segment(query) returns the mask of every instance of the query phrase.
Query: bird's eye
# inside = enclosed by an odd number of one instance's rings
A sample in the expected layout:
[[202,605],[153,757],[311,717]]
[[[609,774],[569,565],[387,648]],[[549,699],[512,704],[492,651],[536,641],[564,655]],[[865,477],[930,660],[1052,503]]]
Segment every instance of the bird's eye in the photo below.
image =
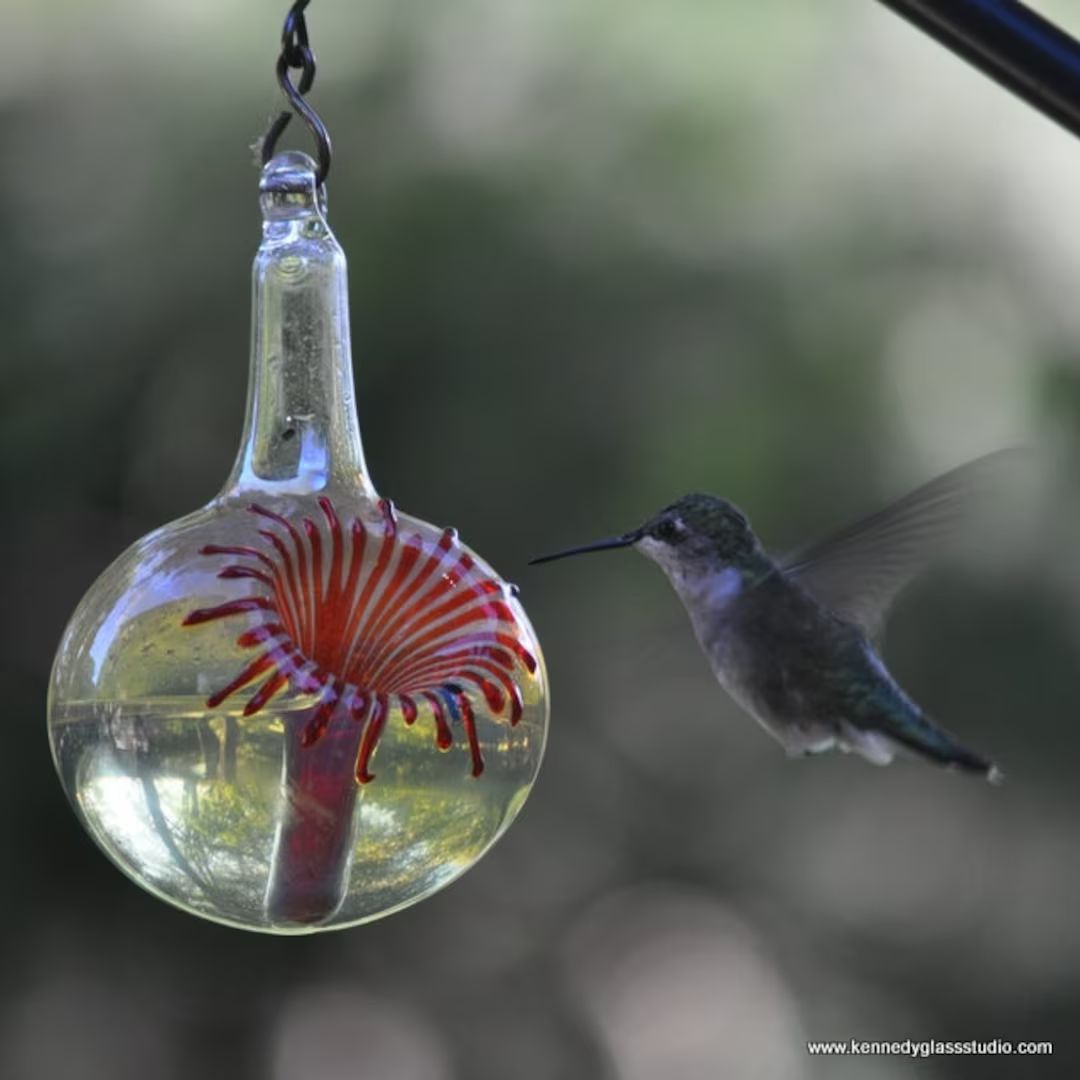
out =
[[659,523],[656,530],[658,538],[669,541],[674,539],[680,535],[680,531],[679,527],[675,521],[671,519],[665,519]]

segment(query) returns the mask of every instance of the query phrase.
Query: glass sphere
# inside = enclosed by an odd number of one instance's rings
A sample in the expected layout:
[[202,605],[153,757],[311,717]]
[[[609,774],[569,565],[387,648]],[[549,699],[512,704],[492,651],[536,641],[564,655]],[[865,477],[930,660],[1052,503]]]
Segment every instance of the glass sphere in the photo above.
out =
[[49,736],[61,782],[83,824],[108,856],[143,888],[193,914],[247,929],[293,934],[363,923],[420,900],[467,871],[508,827],[528,795],[543,754],[548,714],[543,657],[515,591],[450,531],[395,512],[368,480],[354,404],[344,257],[325,221],[325,190],[316,188],[314,163],[292,152],[272,159],[262,176],[263,241],[255,260],[255,311],[248,413],[239,456],[224,489],[207,507],[143,538],[117,560],[83,598],[61,640],[50,685]]
[[537,775],[546,737],[545,677],[537,643],[512,590],[452,533],[349,497],[326,494],[253,503],[226,499],[146,537],[118,559],[84,598],[64,636],[52,678],[49,733],[62,784],[90,834],[121,869],[151,892],[193,913],[249,929],[295,932],[365,922],[418,900],[450,882],[477,861],[513,820]]

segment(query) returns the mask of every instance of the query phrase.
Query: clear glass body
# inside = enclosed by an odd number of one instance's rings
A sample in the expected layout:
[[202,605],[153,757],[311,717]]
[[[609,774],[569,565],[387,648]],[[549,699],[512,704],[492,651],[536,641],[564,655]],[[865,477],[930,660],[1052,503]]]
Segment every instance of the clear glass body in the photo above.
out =
[[189,912],[235,926],[278,933],[301,933],[362,923],[415,902],[456,878],[480,858],[519,812],[539,769],[547,730],[546,676],[538,644],[514,591],[455,535],[398,512],[375,494],[365,469],[353,397],[344,255],[329,230],[311,159],[291,152],[269,162],[262,177],[263,242],[255,259],[251,383],[242,449],[224,490],[208,506],[141,539],[108,569],[85,596],[63,635],[50,685],[49,735],[60,780],[84,826],[114,862],[144,888]]

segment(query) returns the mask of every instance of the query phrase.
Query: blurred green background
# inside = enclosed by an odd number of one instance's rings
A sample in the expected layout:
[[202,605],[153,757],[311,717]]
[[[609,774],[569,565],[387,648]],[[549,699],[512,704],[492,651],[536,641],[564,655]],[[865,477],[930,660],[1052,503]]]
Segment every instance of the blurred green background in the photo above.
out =
[[[259,231],[252,144],[279,105],[272,74],[285,3],[46,2],[5,6],[0,52],[0,264],[5,708],[0,1076],[38,1080],[211,1077],[418,1080],[1075,1077],[1080,1069],[1080,800],[1075,777],[1080,683],[1080,343],[1080,145],[870,0],[673,0],[665,5],[626,0],[314,0],[308,18],[320,68],[313,98],[336,140],[329,218],[349,257],[357,389],[367,457],[379,490],[430,521],[451,525],[521,588],[550,665],[554,710],[547,762],[521,819],[480,866],[436,898],[370,927],[303,940],[271,940],[195,921],[142,894],[104,860],[67,809],[48,756],[43,713],[49,664],[66,618],[95,577],[128,542],[214,496],[238,446],[247,371],[248,274]],[[1017,535],[982,537],[971,557],[930,573],[898,606],[885,655],[913,696],[1007,771],[999,789],[909,761],[883,771],[839,755],[793,763],[718,691],[674,597],[656,570],[628,552],[532,570],[528,555],[626,529],[687,490],[717,491],[744,506],[765,540],[781,549],[855,516],[964,459],[1018,441],[1042,447],[1040,480]],[[809,1059],[806,1039],[1055,1039],[1053,1058]],[[1078,29],[1080,5],[1063,1],[1037,7]]]

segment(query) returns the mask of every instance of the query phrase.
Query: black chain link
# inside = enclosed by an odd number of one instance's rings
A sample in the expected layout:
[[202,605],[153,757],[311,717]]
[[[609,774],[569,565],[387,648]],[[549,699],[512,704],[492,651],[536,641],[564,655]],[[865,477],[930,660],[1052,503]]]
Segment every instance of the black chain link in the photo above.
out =
[[[325,181],[331,165],[332,147],[327,129],[318,115],[304,99],[314,83],[317,62],[310,46],[304,11],[310,0],[296,0],[286,16],[282,36],[282,49],[276,64],[276,76],[280,87],[290,104],[292,112],[285,110],[275,118],[263,139],[262,148],[262,159],[264,166],[274,154],[278,140],[288,125],[294,112],[300,116],[316,141],[318,152],[317,186],[321,186]],[[289,76],[289,70],[301,71],[299,82],[295,86]]]

